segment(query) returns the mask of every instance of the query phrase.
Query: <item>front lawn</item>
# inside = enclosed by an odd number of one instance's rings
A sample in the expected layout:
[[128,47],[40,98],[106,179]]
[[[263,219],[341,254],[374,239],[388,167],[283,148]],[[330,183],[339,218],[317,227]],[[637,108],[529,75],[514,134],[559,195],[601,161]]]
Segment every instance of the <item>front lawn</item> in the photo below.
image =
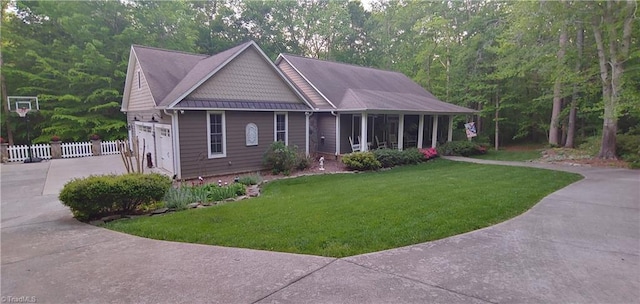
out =
[[540,169],[485,165],[439,160],[418,165],[401,167],[390,170],[367,173],[322,175],[302,177],[273,181],[263,186],[261,197],[203,209],[193,209],[166,215],[111,222],[104,226],[110,229],[155,239],[338,257],[355,255],[435,240],[489,226],[509,219],[526,211],[548,194],[580,179],[580,175]]
[[500,150],[496,151],[490,147],[486,154],[470,156],[473,158],[484,159],[489,160],[512,161],[522,161],[535,160],[541,158],[541,149],[531,150]]

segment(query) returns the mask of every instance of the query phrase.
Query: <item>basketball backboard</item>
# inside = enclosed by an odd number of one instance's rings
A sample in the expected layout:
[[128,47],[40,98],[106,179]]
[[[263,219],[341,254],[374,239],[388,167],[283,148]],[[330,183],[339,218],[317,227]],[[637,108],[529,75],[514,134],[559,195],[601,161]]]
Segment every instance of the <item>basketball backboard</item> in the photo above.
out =
[[7,96],[7,100],[10,112],[15,112],[19,109],[28,109],[28,111],[38,111],[39,107],[38,98],[35,96]]

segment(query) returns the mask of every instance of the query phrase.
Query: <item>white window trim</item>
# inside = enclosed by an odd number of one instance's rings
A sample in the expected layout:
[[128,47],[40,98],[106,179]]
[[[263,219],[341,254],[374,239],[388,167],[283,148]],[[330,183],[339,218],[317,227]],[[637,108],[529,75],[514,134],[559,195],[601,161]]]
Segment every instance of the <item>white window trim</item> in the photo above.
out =
[[288,145],[288,112],[274,112],[274,142],[278,141],[277,140],[277,116],[280,115],[284,115],[285,117],[285,145]]
[[[207,111],[207,145],[208,155],[209,159],[222,158],[226,157],[226,145],[227,147],[226,140],[226,120],[224,111]],[[222,153],[212,153],[211,148],[211,124],[210,115],[212,114],[221,114],[222,120]]]

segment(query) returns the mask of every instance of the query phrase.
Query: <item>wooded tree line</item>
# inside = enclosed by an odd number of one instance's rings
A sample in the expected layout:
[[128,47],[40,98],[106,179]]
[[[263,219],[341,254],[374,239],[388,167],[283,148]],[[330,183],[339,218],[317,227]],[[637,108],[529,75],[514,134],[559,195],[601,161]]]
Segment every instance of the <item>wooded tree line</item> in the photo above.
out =
[[[640,48],[636,1],[498,1],[478,0],[434,1],[374,1],[368,10],[359,2],[310,0],[273,1],[210,0],[206,1],[28,1],[2,1],[2,62],[3,108],[7,108],[4,94],[39,96],[41,111],[32,116],[35,142],[48,142],[53,134],[65,140],[85,140],[93,133],[109,139],[126,138],[126,123],[120,107],[130,45],[135,44],[206,54],[214,54],[250,39],[255,40],[272,59],[283,52],[398,71],[406,74],[442,100],[480,110],[480,115],[473,118],[484,140],[499,143],[533,141],[571,147],[588,136],[602,136],[601,157],[615,157],[615,135],[621,133],[640,134]],[[1,137],[25,144],[24,120],[3,112]]]

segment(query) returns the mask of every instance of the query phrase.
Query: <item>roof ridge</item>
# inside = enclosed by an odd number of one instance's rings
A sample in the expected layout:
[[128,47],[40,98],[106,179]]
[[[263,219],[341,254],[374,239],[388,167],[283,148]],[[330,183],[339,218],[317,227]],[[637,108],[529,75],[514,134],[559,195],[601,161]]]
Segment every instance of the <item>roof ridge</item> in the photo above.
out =
[[304,56],[287,53],[281,53],[282,56],[290,56],[299,58],[304,59],[318,61],[328,63],[334,63],[334,64],[350,66],[358,68],[373,70],[381,72],[386,72],[400,74],[406,76],[406,75],[398,71],[387,70],[378,68],[363,66],[355,64],[349,63],[340,62],[331,60],[326,60],[310,57],[306,57]]
[[165,49],[157,47],[147,46],[135,44],[132,44],[132,47],[138,47],[153,50],[161,51],[171,53],[175,53],[203,57],[208,57],[213,55],[201,54],[190,52],[177,50]]

